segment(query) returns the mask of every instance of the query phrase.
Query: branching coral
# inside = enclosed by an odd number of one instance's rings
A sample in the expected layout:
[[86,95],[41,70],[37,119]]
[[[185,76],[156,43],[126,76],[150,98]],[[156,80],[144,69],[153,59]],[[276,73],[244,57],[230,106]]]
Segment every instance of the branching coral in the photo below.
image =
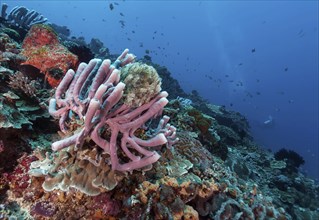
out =
[[1,13],[1,18],[5,19],[10,23],[14,25],[19,26],[23,28],[28,29],[33,25],[36,24],[44,23],[48,20],[44,16],[34,10],[30,10],[27,8],[23,6],[17,6],[12,9],[7,16],[6,9],[7,11],[8,5],[4,3],[2,4]]

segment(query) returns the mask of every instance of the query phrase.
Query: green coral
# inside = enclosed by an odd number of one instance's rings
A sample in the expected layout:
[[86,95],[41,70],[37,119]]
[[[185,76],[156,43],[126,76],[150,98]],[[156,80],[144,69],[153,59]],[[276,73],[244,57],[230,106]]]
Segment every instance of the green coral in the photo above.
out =
[[21,129],[23,125],[32,125],[32,122],[28,121],[30,120],[22,114],[12,106],[8,103],[3,100],[1,100],[0,103],[0,128],[8,128]]
[[196,127],[200,130],[202,134],[207,134],[209,129],[212,124],[212,118],[204,115],[198,110],[194,108],[190,108],[189,110],[188,108],[188,115],[194,117],[195,121],[195,123]]

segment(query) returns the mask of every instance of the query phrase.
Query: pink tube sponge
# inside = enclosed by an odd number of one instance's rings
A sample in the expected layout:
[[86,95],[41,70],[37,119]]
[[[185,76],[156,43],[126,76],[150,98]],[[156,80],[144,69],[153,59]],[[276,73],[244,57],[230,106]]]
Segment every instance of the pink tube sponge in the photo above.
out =
[[[170,119],[166,116],[161,120],[157,132],[145,140],[135,136],[136,131],[144,126],[149,119],[159,116],[168,102],[166,98],[168,96],[167,92],[161,92],[161,80],[154,68],[145,64],[137,63],[132,63],[135,57],[126,49],[113,64],[108,60],[93,59],[87,64],[81,63],[76,72],[69,70],[56,90],[55,98],[50,99],[49,112],[52,116],[59,118],[60,130],[68,136],[52,144],[52,150],[57,151],[75,144],[75,149],[82,146],[88,138],[110,155],[110,159],[113,170],[123,171],[130,171],[150,166],[160,158],[159,154],[150,148],[166,144],[171,145],[177,141],[175,129],[166,122]],[[74,123],[77,122],[76,131],[70,130],[70,124]]]

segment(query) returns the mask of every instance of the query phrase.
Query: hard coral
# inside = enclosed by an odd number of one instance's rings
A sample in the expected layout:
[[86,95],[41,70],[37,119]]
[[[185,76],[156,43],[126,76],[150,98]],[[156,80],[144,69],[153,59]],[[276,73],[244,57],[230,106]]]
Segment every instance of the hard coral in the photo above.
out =
[[21,72],[18,71],[14,74],[9,76],[10,81],[9,82],[9,87],[10,87],[15,90],[19,90],[23,92],[25,94],[30,97],[36,96],[37,90],[39,86],[38,85],[36,80],[31,80]]
[[47,202],[39,202],[32,206],[31,211],[32,215],[35,215],[47,217],[52,217],[55,213],[57,208],[54,205]]
[[4,176],[6,176],[9,182],[9,186],[11,190],[14,194],[18,195],[22,194],[24,190],[28,187],[29,187],[30,182],[29,180],[30,178],[28,174],[30,164],[35,160],[36,160],[36,158],[32,156],[28,156],[24,155],[18,160],[19,164],[14,170],[13,172],[9,173],[5,173]]
[[124,177],[121,173],[112,171],[109,165],[104,162],[109,160],[105,154],[101,155],[95,150],[90,151],[86,150],[80,150],[76,152],[72,148],[68,151],[63,151],[56,157],[52,159],[47,156],[47,158],[41,161],[36,161],[31,164],[31,168],[29,172],[30,176],[42,176],[48,174],[42,186],[47,191],[52,191],[56,189],[59,189],[63,191],[69,191],[70,186],[71,187],[75,188],[88,195],[94,196],[98,195],[102,192],[113,190]]
[[78,60],[77,56],[68,51],[63,45],[61,45],[56,34],[51,27],[41,24],[32,26],[23,42],[22,49],[24,50],[20,53],[28,58],[26,61],[21,64],[26,65],[31,65],[39,69],[46,77],[49,83],[52,87],[56,87],[60,82],[66,71],[70,68],[75,68],[77,64]]
[[297,172],[298,168],[305,163],[305,162],[302,156],[299,155],[299,154],[292,150],[288,150],[283,148],[276,152],[274,156],[276,160],[281,160],[285,161],[287,165],[286,168],[287,172],[290,173]]
[[27,59],[23,56],[19,54],[21,50],[21,49],[18,43],[13,40],[8,34],[4,33],[3,29],[1,27],[0,29],[0,60],[1,66],[8,68],[15,68],[22,62],[26,60]]
[[194,108],[190,108],[187,113],[195,119],[195,123],[196,127],[200,130],[203,135],[205,135],[208,131],[208,130],[212,124],[212,119],[208,117],[203,114],[198,110]]
[[94,197],[93,196],[94,205],[93,205],[95,209],[100,209],[104,215],[111,215],[113,216],[119,214],[121,210],[121,204],[117,201],[112,198],[111,197],[111,193],[109,193],[107,192]]
[[186,178],[182,179],[179,182],[177,179],[173,178],[166,177],[161,179],[154,184],[147,181],[144,181],[136,191],[137,193],[136,198],[139,202],[136,204],[143,204],[149,206],[149,212],[154,213],[154,219],[199,219],[197,211],[190,206],[186,205],[186,203],[194,198],[198,184],[197,182],[192,182]]
[[153,67],[146,64],[140,63],[133,63],[125,66],[121,69],[121,80],[127,85],[124,91],[124,102],[128,105],[132,107],[138,107],[148,102],[158,94],[161,90],[161,80],[157,72]]

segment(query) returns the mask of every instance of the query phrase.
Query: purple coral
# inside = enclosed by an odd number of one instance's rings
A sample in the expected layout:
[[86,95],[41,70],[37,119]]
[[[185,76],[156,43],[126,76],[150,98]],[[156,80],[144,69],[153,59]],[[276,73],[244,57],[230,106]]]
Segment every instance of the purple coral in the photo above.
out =
[[31,214],[34,215],[40,215],[46,217],[51,217],[56,213],[57,209],[52,203],[44,202],[38,202],[33,206],[32,206],[31,210]]
[[[120,81],[120,76],[121,72],[118,68],[133,62],[135,57],[126,49],[117,59],[112,65],[109,59],[103,61],[96,59],[91,60],[88,64],[81,63],[76,72],[69,69],[57,89],[55,95],[50,101],[49,112],[52,116],[60,118],[59,123],[62,132],[67,133],[68,129],[67,122],[69,118],[76,117],[83,121],[83,125],[79,131],[68,137],[52,144],[52,150],[57,151],[74,144],[76,148],[82,146],[86,138],[89,137],[100,147],[110,155],[113,170],[124,171],[130,171],[148,166],[157,161],[160,157],[157,152],[148,150],[149,148],[162,145],[166,143],[170,145],[177,141],[175,128],[167,123],[169,119],[166,115],[161,121],[158,130],[154,136],[147,140],[140,139],[134,135],[135,131],[143,126],[148,120],[161,114],[164,107],[168,102],[167,97],[167,92],[161,92],[151,99],[149,102],[137,107],[133,107],[121,100],[123,96],[126,85]],[[118,156],[119,152],[118,139],[121,138],[120,143],[121,150],[129,160],[127,163],[121,163]],[[110,140],[104,139],[102,133],[107,128],[111,133]]]
[[117,215],[121,210],[121,203],[118,201],[112,198],[110,193],[103,193],[93,198],[94,203],[93,208],[96,209],[100,209],[102,210],[104,215]]

